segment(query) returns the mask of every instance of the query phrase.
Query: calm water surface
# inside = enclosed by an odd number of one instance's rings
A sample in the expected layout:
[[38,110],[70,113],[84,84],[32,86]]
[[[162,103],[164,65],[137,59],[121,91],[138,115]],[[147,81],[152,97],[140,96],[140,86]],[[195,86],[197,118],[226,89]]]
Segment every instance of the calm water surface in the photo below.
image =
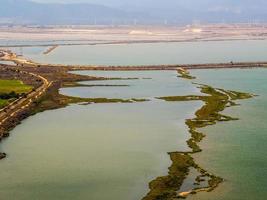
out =
[[47,55],[43,55],[44,48],[24,48],[24,55],[32,59],[43,63],[66,64],[76,64],[87,65],[91,64],[100,65],[142,65],[165,64],[213,63],[225,62],[250,61],[267,61],[267,41],[247,41],[223,41],[201,42],[191,42],[169,43],[136,44],[101,45],[89,46],[62,46],[56,49]]
[[[82,72],[93,75],[117,77],[138,77],[138,80],[103,81],[87,82],[87,84],[125,84],[129,87],[107,87],[73,88],[61,89],[62,94],[87,97],[150,98],[150,102],[131,104],[96,104],[85,106],[73,105],[63,109],[41,113],[28,119],[12,131],[12,136],[0,144],[0,150],[8,153],[8,158],[0,162],[0,196],[4,199],[18,200],[35,199],[49,199],[136,200],[145,195],[148,190],[147,183],[157,176],[166,175],[170,161],[166,152],[188,149],[185,142],[189,136],[183,121],[192,116],[195,111],[203,105],[199,102],[170,103],[157,100],[153,97],[173,95],[199,94],[198,90],[189,81],[177,79],[175,72]],[[193,81],[203,83],[222,88],[254,93],[260,95],[252,99],[240,101],[241,106],[227,109],[225,113],[241,119],[237,121],[222,123],[203,129],[207,136],[201,144],[204,151],[194,156],[201,167],[226,179],[222,185],[211,193],[202,193],[188,199],[193,200],[265,200],[267,195],[266,189],[267,181],[267,128],[266,124],[267,114],[267,69],[239,70],[196,70],[191,73],[199,78]],[[122,65],[151,64],[165,64],[213,62],[248,61],[262,61],[267,60],[266,52],[267,46],[267,41],[235,41],[228,42],[153,44],[117,45],[61,47],[46,56],[36,53],[31,54],[32,58],[37,61],[70,64],[118,64]],[[188,182],[192,182],[189,176]]]
[[261,200],[265,200],[267,196],[267,192],[266,188],[267,184],[267,124],[266,126],[267,112],[266,108],[267,106],[267,69],[257,69],[253,70],[204,70],[194,71],[193,74],[197,76],[199,82],[229,89],[248,92],[259,95],[253,99],[245,100],[240,101],[241,107],[234,107],[227,109],[225,113],[232,116],[240,118],[239,121],[228,122],[209,127],[203,131],[207,133],[207,137],[202,144],[204,151],[195,156],[198,163],[208,170],[217,174],[226,179],[225,183],[213,192],[209,193],[203,193],[188,199],[191,200],[248,200],[254,199]]
[[[62,109],[41,113],[26,120],[12,131],[11,137],[1,143],[0,150],[8,153],[8,157],[0,162],[0,196],[4,199],[26,200],[31,199],[77,199],[82,200],[86,199],[95,200],[134,200],[141,199],[148,191],[148,183],[156,177],[167,174],[167,170],[171,163],[167,152],[189,150],[185,142],[189,137],[184,122],[186,118],[191,118],[196,109],[201,106],[201,102],[170,103],[153,99],[157,95],[165,94],[164,88],[158,88],[157,81],[161,74],[165,78],[169,78],[170,82],[166,82],[166,88],[173,87],[173,81],[177,80],[177,87],[172,89],[175,95],[183,95],[183,88],[187,88],[188,92],[199,92],[187,81],[180,81],[173,72],[151,72],[144,75],[151,77],[156,83],[150,83],[141,91],[133,91],[133,97],[143,94],[150,89],[156,92],[151,92],[145,96],[153,100],[149,102],[129,104],[94,104],[86,106],[74,105]],[[131,72],[128,76],[136,77],[139,73]],[[133,84],[138,84],[144,80],[135,80]],[[138,85],[136,90],[142,90]],[[105,96],[105,90],[101,95]]]
[[[177,73],[174,71],[145,71],[123,72],[105,71],[107,72],[99,71],[90,71],[86,72],[82,71],[83,72],[72,72],[75,73],[93,76],[104,77],[136,78],[139,80],[119,80],[99,81],[95,81],[83,82],[83,84],[95,85],[99,85],[98,87],[67,88],[61,89],[61,93],[73,96],[87,97],[100,98],[98,97],[114,98],[121,98],[125,99],[134,98],[142,98],[149,99],[152,97],[170,96],[182,94],[184,95],[197,94],[202,94],[194,85],[190,84],[190,81],[185,81],[177,78]],[[111,87],[102,87],[101,85],[107,85],[105,84],[112,85]],[[117,87],[121,85],[124,86]]]

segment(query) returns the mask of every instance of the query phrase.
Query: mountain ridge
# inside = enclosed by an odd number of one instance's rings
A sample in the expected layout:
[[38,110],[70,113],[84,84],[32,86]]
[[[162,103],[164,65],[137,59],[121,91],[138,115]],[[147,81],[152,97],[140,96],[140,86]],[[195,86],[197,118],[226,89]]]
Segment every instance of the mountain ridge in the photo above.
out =
[[251,0],[236,1],[226,0],[202,0],[198,1],[194,0],[179,1],[167,0],[163,2],[148,0],[143,1],[139,0],[119,4],[115,4],[112,6],[88,3],[69,3],[65,4],[59,3],[40,3],[27,0],[1,0],[0,13],[0,23],[27,24],[43,24],[47,25],[52,24],[120,24],[130,23],[153,24],[171,23],[173,24],[182,23],[191,23],[195,21],[216,23],[219,22],[246,22],[254,20],[263,21],[267,21],[267,14],[265,10],[267,2],[260,0],[253,1]]

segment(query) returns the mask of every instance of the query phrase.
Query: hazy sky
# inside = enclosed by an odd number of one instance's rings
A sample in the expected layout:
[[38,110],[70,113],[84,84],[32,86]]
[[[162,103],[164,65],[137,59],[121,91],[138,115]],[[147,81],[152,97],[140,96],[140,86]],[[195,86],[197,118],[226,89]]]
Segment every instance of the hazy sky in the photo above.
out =
[[58,3],[78,3],[76,2],[88,3],[101,4],[110,5],[117,4],[115,5],[126,4],[124,3],[128,1],[126,0],[31,0],[34,1],[46,3],[52,3],[50,2],[55,3],[56,1],[56,3],[60,2]]
[[267,0],[31,0],[46,3],[56,2],[59,3],[76,3],[78,2],[89,3],[107,5],[107,6],[116,7],[128,10],[128,11],[132,9],[142,11],[142,8],[160,9],[169,8],[173,9],[178,8],[187,8],[190,10],[200,10],[217,9],[226,10],[224,11],[231,10],[236,10],[236,9],[240,10],[240,8],[244,7],[260,9],[266,9],[267,4]]
[[[34,1],[46,3],[68,3],[79,3],[77,2],[88,3],[99,4],[113,6],[117,6],[124,5],[122,6],[129,5],[140,6],[158,4],[166,4],[169,2],[176,4],[180,2],[186,2],[189,0],[31,0]],[[217,0],[203,0],[206,1],[219,1]],[[199,0],[190,0],[193,1],[201,1]],[[220,1],[222,0],[218,0]]]
[[[68,6],[48,6],[29,4],[29,7],[16,7],[16,1],[26,1],[24,0],[6,0],[6,2],[15,3],[14,9],[11,9],[0,6],[0,16],[17,16],[17,18],[25,15],[25,20],[35,19],[37,15],[42,22],[46,22],[48,17],[52,23],[56,17],[49,15],[50,10],[54,11],[50,14],[57,14],[63,18],[58,19],[58,23],[62,20],[68,21],[72,20],[78,23],[95,18],[106,20],[113,18],[120,19],[118,20],[134,19],[153,22],[166,22],[166,20],[178,22],[184,22],[189,23],[193,21],[218,22],[226,21],[233,22],[245,22],[252,20],[267,21],[267,14],[266,10],[267,6],[267,0],[30,0],[32,1],[46,3],[86,3],[108,5],[111,8],[106,8],[99,6],[86,6],[82,5]],[[73,16],[70,12],[71,8],[75,8],[77,13]],[[45,13],[49,14],[43,16],[43,9],[47,9]],[[42,11],[33,12],[36,7]],[[33,11],[31,6],[35,7]],[[25,8],[24,12],[21,8]],[[52,10],[57,9],[58,11]]]
[[[209,5],[214,2],[229,1],[233,1],[231,0],[31,0],[33,1],[45,3],[79,3],[77,2],[99,4],[116,7],[118,6],[122,6],[123,8],[128,7],[134,6],[135,7],[152,7],[156,5],[157,5],[157,7],[165,6],[169,4],[170,5],[176,6],[183,5],[192,7],[193,3],[195,7],[198,3],[203,4]],[[239,0],[232,0],[235,1],[241,1]],[[243,1],[248,1],[246,0],[240,0]],[[253,0],[256,1],[258,0]]]
[[75,3],[80,2],[87,3],[100,4],[112,6],[124,5],[122,6],[128,5],[132,5],[136,6],[141,7],[145,5],[155,5],[153,4],[162,5],[170,4],[173,5],[184,5],[192,7],[199,5],[204,5],[209,7],[211,5],[217,5],[226,3],[229,4],[239,4],[237,5],[244,4],[251,4],[252,1],[255,5],[256,4],[260,2],[264,2],[267,0],[31,0],[34,1],[46,3],[50,3],[53,2],[53,3],[57,2],[58,3]]

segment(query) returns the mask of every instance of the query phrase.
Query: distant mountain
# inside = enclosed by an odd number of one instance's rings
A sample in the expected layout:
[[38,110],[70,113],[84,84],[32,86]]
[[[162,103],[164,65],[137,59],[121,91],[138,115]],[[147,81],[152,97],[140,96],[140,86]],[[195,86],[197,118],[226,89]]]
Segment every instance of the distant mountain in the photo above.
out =
[[245,22],[253,20],[267,21],[267,0],[163,0],[135,0],[130,2],[122,1],[126,3],[121,3],[119,7],[124,10],[131,11],[136,11],[148,13],[152,18],[157,19],[164,19],[172,21],[191,22],[195,20],[206,22],[220,22],[224,21],[229,22]]
[[137,13],[127,12],[122,10],[101,5],[89,4],[58,4],[36,3],[31,1],[25,0],[1,0],[0,5],[0,22],[26,23],[27,24],[79,24],[102,23],[110,23],[114,20],[131,19],[136,17],[140,18]]
[[50,3],[38,3],[28,0],[1,0],[0,9],[0,23],[35,24],[109,24],[113,23],[116,24],[130,23],[155,24],[170,23],[175,24],[179,23],[181,24],[192,23],[193,21],[208,22],[246,22],[255,20],[267,22],[267,0],[115,0],[110,0],[108,5],[85,4],[77,3],[68,4]]

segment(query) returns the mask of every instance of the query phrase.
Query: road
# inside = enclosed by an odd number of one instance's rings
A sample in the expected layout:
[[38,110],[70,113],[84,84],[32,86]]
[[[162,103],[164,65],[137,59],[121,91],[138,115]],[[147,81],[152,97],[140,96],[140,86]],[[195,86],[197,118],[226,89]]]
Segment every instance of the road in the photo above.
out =
[[50,82],[45,78],[41,76],[36,74],[23,71],[20,71],[20,73],[25,74],[36,77],[38,79],[42,80],[42,85],[36,89],[26,94],[25,96],[18,99],[14,101],[4,108],[0,110],[0,126],[2,125],[8,120],[16,116],[17,114],[26,109],[32,104],[32,102],[42,96],[50,86],[53,83],[51,82]]

